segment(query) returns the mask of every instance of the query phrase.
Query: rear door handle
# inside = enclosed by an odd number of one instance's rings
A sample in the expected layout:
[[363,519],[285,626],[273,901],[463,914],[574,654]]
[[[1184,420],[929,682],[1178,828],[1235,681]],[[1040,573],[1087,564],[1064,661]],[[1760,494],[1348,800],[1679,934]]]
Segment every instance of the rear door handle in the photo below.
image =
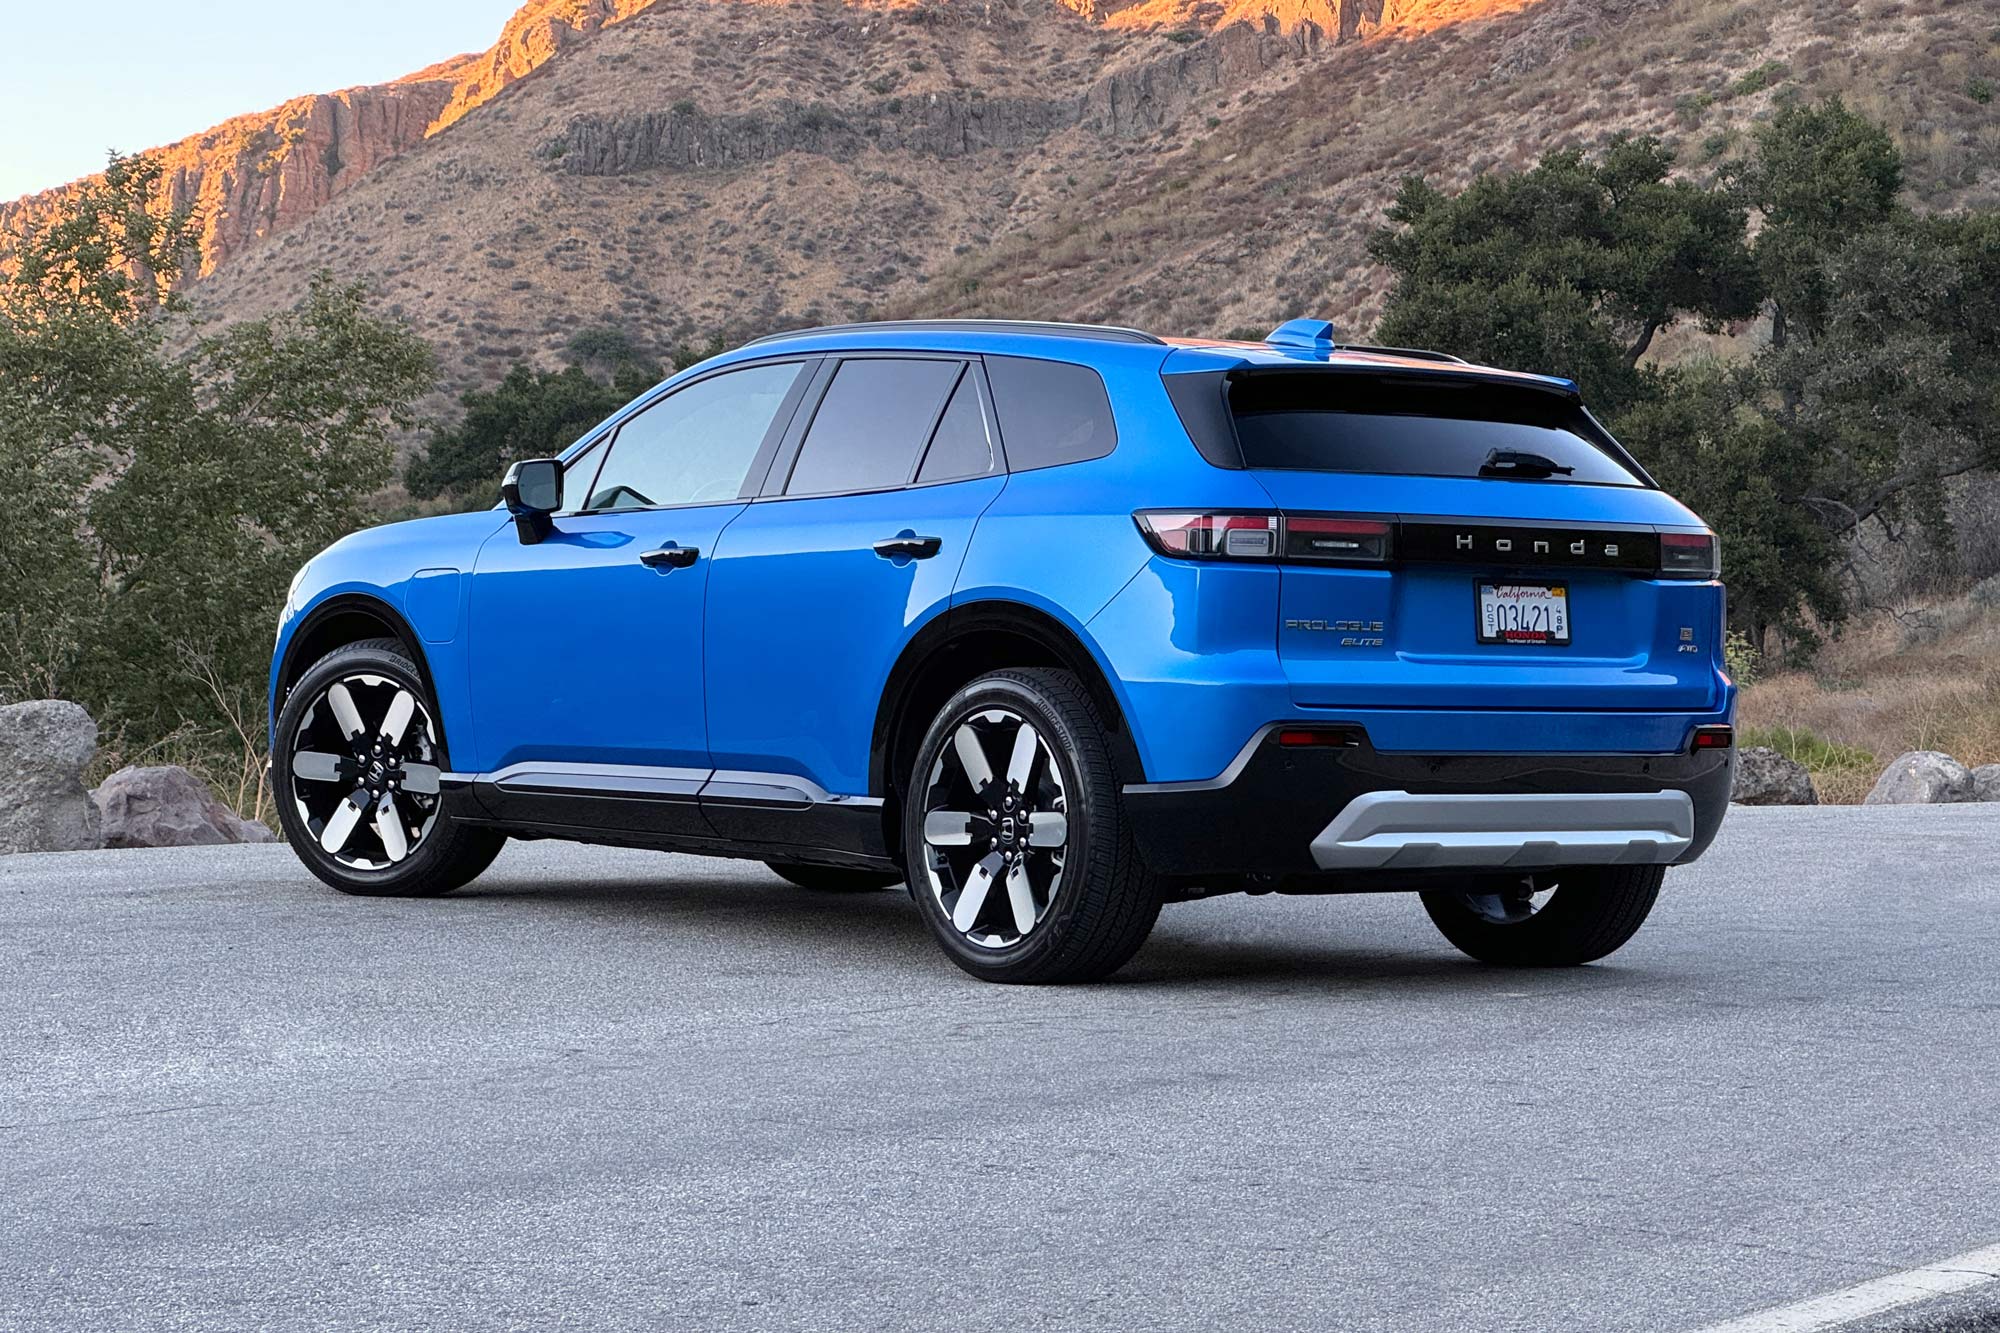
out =
[[699,547],[685,547],[669,543],[661,548],[644,552],[639,557],[642,564],[655,569],[685,568],[695,563],[699,556]]
[[919,536],[908,529],[894,537],[874,542],[873,548],[877,555],[887,559],[902,557],[916,559],[927,559],[938,554],[942,544],[941,538],[934,536]]

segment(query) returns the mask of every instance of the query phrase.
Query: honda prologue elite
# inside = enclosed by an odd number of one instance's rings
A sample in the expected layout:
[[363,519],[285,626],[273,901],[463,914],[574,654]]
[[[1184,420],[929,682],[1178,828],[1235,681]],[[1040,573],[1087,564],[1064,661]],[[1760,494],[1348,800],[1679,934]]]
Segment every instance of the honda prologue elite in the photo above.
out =
[[1647,917],[1667,870],[1703,853],[1726,813],[1734,752],[1717,540],[1590,416],[1571,381],[1479,367],[1439,353],[1338,345],[1328,323],[1292,320],[1261,342],[1175,340],[1109,327],[960,320],[849,325],[768,337],[678,373],[552,459],[516,463],[495,509],[383,526],[342,539],[299,571],[284,610],[271,675],[273,779],[289,843],[320,879],[354,894],[442,895],[481,874],[508,838],[558,838],[759,859],[797,886],[837,891],[905,883],[948,956],[976,977],[1009,982],[1075,981],[1112,973],[1139,949],[1163,904],[1224,893],[1414,891],[1450,943],[1492,964],[1580,965],[1618,949]]

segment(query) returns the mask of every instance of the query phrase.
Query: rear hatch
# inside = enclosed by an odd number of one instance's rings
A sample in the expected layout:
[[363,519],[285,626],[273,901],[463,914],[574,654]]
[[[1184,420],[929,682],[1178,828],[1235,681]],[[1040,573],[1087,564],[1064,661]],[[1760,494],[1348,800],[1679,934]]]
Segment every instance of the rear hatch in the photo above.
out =
[[1722,598],[1713,581],[1714,540],[1688,510],[1659,489],[1586,412],[1567,382],[1448,372],[1344,370],[1328,368],[1239,370],[1224,379],[1225,400],[1242,460],[1281,510],[1279,651],[1295,703],[1315,707],[1699,712],[1719,703]]

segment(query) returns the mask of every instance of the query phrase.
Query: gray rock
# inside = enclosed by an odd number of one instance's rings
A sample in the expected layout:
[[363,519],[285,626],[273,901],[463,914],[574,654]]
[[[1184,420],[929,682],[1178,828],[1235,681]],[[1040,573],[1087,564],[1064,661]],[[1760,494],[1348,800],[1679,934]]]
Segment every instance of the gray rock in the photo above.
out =
[[96,753],[97,725],[83,708],[69,701],[41,700],[0,707],[0,853],[91,850],[102,846],[98,813],[82,783],[82,774]]
[[104,846],[115,848],[166,847],[273,842],[275,837],[263,823],[241,819],[215,797],[205,783],[180,766],[132,767],[117,770],[91,795],[102,814]]
[[1971,771],[1974,789],[1974,800],[1980,802],[2000,802],[2000,764],[1978,766]]
[[1976,799],[1973,776],[1964,766],[1947,754],[1933,750],[1903,753],[1890,763],[1865,800],[1868,805],[1896,805],[1969,802]]
[[1818,797],[1806,767],[1770,747],[1746,747],[1738,751],[1731,795],[1731,802],[1748,805],[1818,805]]

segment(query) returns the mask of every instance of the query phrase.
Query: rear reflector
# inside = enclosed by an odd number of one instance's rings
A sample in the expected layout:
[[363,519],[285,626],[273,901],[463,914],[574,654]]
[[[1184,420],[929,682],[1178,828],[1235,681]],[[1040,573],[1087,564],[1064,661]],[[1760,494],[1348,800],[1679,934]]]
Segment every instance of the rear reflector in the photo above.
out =
[[1726,749],[1733,747],[1733,727],[1726,725],[1712,725],[1695,728],[1692,748],[1697,751],[1705,750]]
[[1718,545],[1713,534],[1708,532],[1696,533],[1667,531],[1660,533],[1660,558],[1661,574],[1672,577],[1713,578],[1719,574],[1719,558]]
[[1281,729],[1278,734],[1278,745],[1287,748],[1331,747],[1338,748],[1357,748],[1366,741],[1366,731],[1356,725],[1335,727],[1298,727]]
[[1385,564],[1390,557],[1392,524],[1381,520],[1326,516],[1153,510],[1136,512],[1135,521],[1148,542],[1161,554],[1182,558],[1261,561],[1278,559],[1371,564]]

